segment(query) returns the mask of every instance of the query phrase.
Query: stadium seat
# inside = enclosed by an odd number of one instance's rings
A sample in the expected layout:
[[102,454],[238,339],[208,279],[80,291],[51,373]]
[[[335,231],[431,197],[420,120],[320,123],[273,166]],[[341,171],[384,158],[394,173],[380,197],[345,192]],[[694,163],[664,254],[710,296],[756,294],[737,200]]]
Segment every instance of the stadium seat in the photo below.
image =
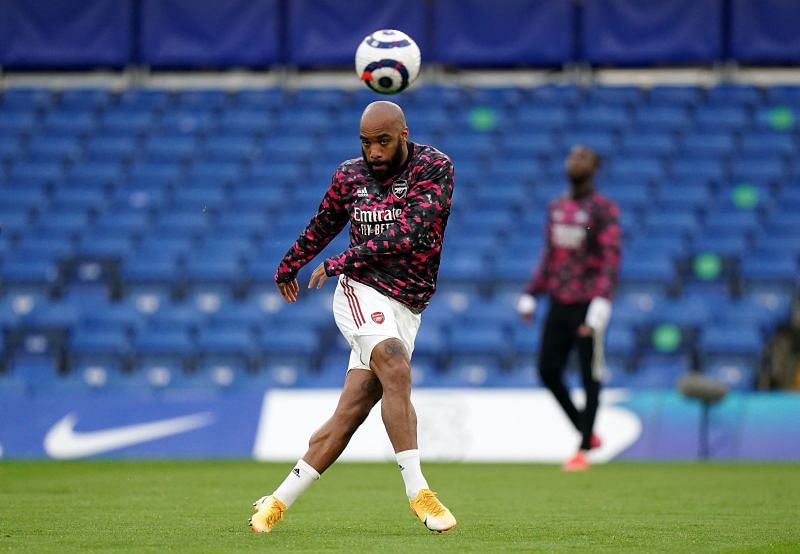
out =
[[142,370],[163,365],[172,368],[181,368],[188,364],[196,352],[194,344],[187,330],[168,325],[160,325],[156,328],[145,330],[137,334],[133,340],[133,344],[138,366]]
[[199,332],[196,342],[196,349],[199,359],[199,364],[206,366],[213,364],[231,364],[237,367],[250,368],[256,364],[257,344],[251,332],[245,328],[240,329],[208,327]]
[[447,350],[451,365],[457,365],[465,363],[481,363],[490,364],[494,367],[502,366],[508,362],[509,352],[509,342],[505,333],[497,328],[466,328],[454,333],[448,338]]

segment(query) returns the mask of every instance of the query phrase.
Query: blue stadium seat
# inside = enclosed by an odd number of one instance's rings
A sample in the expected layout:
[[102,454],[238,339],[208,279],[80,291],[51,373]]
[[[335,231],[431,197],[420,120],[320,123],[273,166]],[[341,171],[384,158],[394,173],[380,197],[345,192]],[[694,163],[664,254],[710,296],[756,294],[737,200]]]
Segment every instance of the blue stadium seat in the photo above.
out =
[[600,105],[587,105],[580,106],[575,110],[574,122],[581,127],[586,129],[591,128],[599,130],[604,129],[622,129],[628,127],[630,119],[630,111],[626,108],[622,106]]
[[185,160],[190,158],[198,147],[198,143],[194,136],[188,135],[176,135],[162,136],[154,135],[142,146],[142,151],[150,161],[172,161]]
[[755,105],[761,102],[762,97],[762,93],[760,89],[754,85],[728,84],[721,84],[709,88],[706,92],[707,101],[708,105],[721,107],[730,106],[736,107],[750,105]]
[[631,132],[625,134],[622,139],[620,154],[624,155],[641,156],[668,156],[674,154],[678,146],[676,139],[671,133],[665,132]]
[[688,112],[685,108],[673,105],[655,106],[650,106],[642,105],[635,112],[633,118],[633,127],[639,131],[667,133],[683,130],[689,127],[691,119]]
[[176,162],[139,161],[133,164],[129,170],[128,177],[139,182],[146,181],[155,181],[161,183],[178,180],[181,176],[183,172],[181,165]]
[[518,131],[506,133],[499,138],[500,149],[510,157],[523,157],[539,155],[548,155],[553,151],[554,139],[552,132],[532,130],[527,132],[516,130]]
[[187,109],[171,109],[164,114],[159,122],[161,130],[174,132],[177,131],[182,133],[191,134],[208,130],[214,123],[216,119],[216,114],[211,111],[206,111],[198,109]]
[[647,213],[645,219],[645,225],[648,230],[657,230],[692,236],[700,229],[700,223],[697,214],[687,209],[678,208],[676,211],[652,211]]
[[740,235],[743,233],[752,233],[762,224],[758,213],[751,210],[725,211],[714,211],[709,212],[706,216],[705,221],[705,229],[712,234],[719,234]]
[[128,336],[125,330],[110,328],[89,328],[79,327],[72,330],[69,340],[70,356],[73,364],[114,364],[120,368],[125,357],[129,355],[130,346]]
[[566,108],[554,106],[543,106],[535,104],[531,107],[522,107],[517,110],[515,123],[519,128],[525,130],[539,132],[562,128],[569,124],[571,117],[571,113]]
[[708,106],[699,108],[695,115],[695,129],[702,131],[737,131],[743,129],[751,122],[747,111],[743,106],[727,107]]
[[613,310],[610,329],[618,326],[629,330],[633,327],[646,325],[652,322],[652,320],[658,316],[660,306],[665,302],[665,298],[664,294],[628,293],[623,292],[613,301]]
[[721,356],[708,356],[703,368],[704,374],[724,384],[729,390],[740,391],[744,391],[753,390],[757,379],[758,369],[758,362],[743,360],[736,358],[731,359],[726,355]]
[[59,162],[34,162],[16,161],[11,167],[7,175],[11,181],[17,183],[31,183],[54,182],[61,178],[64,174],[64,166]]
[[531,88],[530,93],[534,104],[551,106],[558,105],[573,105],[583,98],[583,92],[581,88],[574,84],[545,84]]
[[233,101],[232,95],[228,91],[216,89],[192,89],[190,90],[183,90],[178,93],[176,100],[180,107],[184,109],[211,109],[220,108]]
[[628,380],[629,386],[635,389],[674,389],[679,379],[689,368],[689,364],[684,358],[678,357],[671,359],[665,359],[661,356],[653,358],[645,356],[639,361],[638,366]]
[[272,326],[265,328],[258,343],[264,359],[264,363],[291,364],[300,363],[308,367],[313,366],[316,362],[319,346],[317,334],[307,329],[288,329],[282,326]]
[[249,108],[228,109],[222,112],[218,122],[220,131],[224,133],[245,133],[252,134],[268,132],[276,127],[275,117],[269,111]]
[[43,122],[43,127],[46,132],[55,133],[66,133],[75,135],[90,132],[96,123],[96,118],[94,114],[87,111],[66,111],[52,110],[45,115]]
[[634,361],[637,349],[637,337],[635,331],[630,327],[613,322],[610,326],[606,334],[605,341],[605,354],[607,363],[614,366],[628,369]]
[[773,285],[790,290],[795,286],[798,275],[798,262],[790,257],[775,258],[773,253],[750,252],[742,258],[739,270],[740,275],[746,290],[751,287],[757,287],[764,284]]
[[609,179],[613,181],[619,179],[637,179],[644,183],[650,180],[656,180],[664,175],[665,169],[660,159],[656,157],[646,156],[638,157],[626,156],[614,160],[611,164]]
[[257,344],[250,330],[244,328],[240,329],[208,327],[203,329],[199,332],[195,347],[202,364],[218,363],[233,364],[244,368],[251,367],[256,363]]
[[452,364],[469,363],[477,363],[481,362],[491,364],[495,367],[502,365],[508,360],[510,350],[508,336],[499,328],[466,328],[452,334],[448,340],[448,353]]
[[133,347],[139,363],[170,364],[180,368],[184,363],[195,351],[195,346],[187,330],[164,326],[144,331],[137,334],[133,341]]
[[77,137],[55,137],[38,135],[32,137],[27,145],[27,158],[36,161],[51,161],[55,160],[66,161],[76,161],[82,152],[82,147]]
[[684,296],[662,304],[657,314],[655,314],[654,321],[661,323],[670,323],[682,327],[687,328],[691,327],[696,328],[702,327],[712,321],[714,315],[711,303],[705,295],[689,297]]
[[675,285],[677,278],[677,272],[674,262],[668,255],[654,253],[649,257],[633,258],[629,256],[623,257],[620,274],[622,284],[630,290],[632,285],[637,287],[642,286],[650,290],[666,293]]
[[559,172],[563,172],[563,163],[569,150],[574,146],[580,144],[590,147],[604,156],[611,154],[617,149],[617,140],[615,134],[604,129],[596,130],[587,130],[565,129],[561,141],[561,155],[556,157],[553,161],[556,165]]
[[800,94],[800,89],[797,85],[789,84],[784,85],[778,84],[765,87],[766,101],[770,104],[785,104],[792,105],[798,103],[798,94]]
[[648,92],[648,99],[649,103],[655,105],[678,106],[690,106],[698,103],[702,100],[703,93],[702,89],[697,86],[655,85]]
[[4,90],[2,96],[2,106],[12,108],[16,110],[33,109],[45,108],[55,102],[55,97],[53,91],[48,88],[37,88],[20,86],[18,87],[10,87]]
[[798,145],[796,140],[790,134],[771,132],[749,132],[741,137],[740,150],[743,155],[747,157],[789,155],[796,151]]
[[717,355],[722,354],[735,355],[750,359],[754,362],[759,359],[765,346],[760,329],[756,324],[750,324],[740,321],[735,324],[730,323],[720,324],[713,324],[705,327],[700,334],[698,345],[701,355]]
[[259,155],[259,150],[255,142],[255,136],[249,132],[244,134],[228,135],[220,135],[207,138],[202,146],[203,152],[203,158],[211,160],[227,160],[234,161],[255,159]]
[[[136,134],[145,132],[153,126],[155,121],[155,114],[149,110],[111,109],[103,114],[98,123],[98,131],[106,137],[110,136],[115,139],[128,140],[135,140]],[[99,138],[95,135],[90,137],[90,142]],[[117,148],[116,152],[120,152]]]
[[725,165],[720,158],[710,157],[705,156],[696,158],[688,158],[683,156],[672,160],[671,169],[671,175],[672,179],[679,182],[685,180],[694,182],[700,179],[708,181],[721,181],[726,175]]
[[726,131],[718,132],[692,132],[684,135],[681,145],[682,150],[693,155],[693,157],[701,156],[716,157],[716,158],[732,154],[736,148],[734,135]]
[[733,179],[743,181],[765,179],[785,179],[787,176],[787,169],[785,161],[782,157],[775,155],[767,157],[760,155],[756,155],[753,157],[736,157],[731,162],[731,174]]
[[642,88],[637,86],[611,86],[595,85],[588,89],[586,99],[589,103],[607,106],[630,106],[638,104],[644,100],[644,92]]
[[689,180],[680,182],[670,179],[661,183],[656,189],[654,209],[669,212],[673,212],[681,208],[691,210],[697,213],[701,211],[713,208],[717,200],[713,188],[703,180],[693,182]]
[[446,353],[446,336],[441,327],[432,325],[430,321],[426,318],[421,330],[416,336],[412,358],[412,366],[423,364],[434,367],[441,367]]
[[743,254],[749,247],[749,240],[743,233],[732,234],[724,229],[716,229],[711,233],[707,228],[698,236],[693,241],[692,249],[695,254],[704,253],[712,253],[722,256],[731,257],[735,258]]

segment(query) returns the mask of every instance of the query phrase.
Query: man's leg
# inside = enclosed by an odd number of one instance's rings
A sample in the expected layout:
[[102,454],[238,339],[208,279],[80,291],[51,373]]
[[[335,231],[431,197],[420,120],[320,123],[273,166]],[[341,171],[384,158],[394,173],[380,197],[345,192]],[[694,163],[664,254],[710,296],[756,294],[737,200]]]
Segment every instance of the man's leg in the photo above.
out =
[[333,415],[310,437],[308,449],[302,458],[318,472],[322,474],[341,454],[349,442],[353,434],[365,420],[376,403],[381,399],[382,391],[381,383],[374,373],[364,368],[353,368],[347,374],[344,387]]
[[592,447],[592,442],[593,428],[599,404],[600,383],[596,378],[593,370],[594,352],[594,336],[580,337],[577,339],[582,379],[586,397],[586,406],[581,414],[580,431],[582,434],[582,440],[580,449],[587,451]]
[[415,410],[411,401],[411,369],[409,355],[402,341],[396,338],[387,338],[373,347],[370,358],[370,367],[380,380],[383,390],[381,412],[384,425],[395,452],[412,509],[419,519],[431,530],[442,532],[451,529],[457,524],[451,512],[440,502],[429,488],[427,482],[422,474],[417,439],[417,419]]
[[416,413],[410,399],[411,389],[411,371],[410,362],[404,344],[397,338],[388,338],[375,346],[372,351],[370,362],[371,368],[380,381],[383,389],[383,396],[381,410],[382,418],[389,438],[396,452],[417,449],[417,422]]
[[363,368],[353,368],[348,372],[338,404],[333,414],[310,438],[308,450],[273,494],[259,499],[254,505],[257,511],[251,519],[250,524],[255,532],[269,532],[274,525],[283,518],[283,513],[342,453],[352,436],[381,397],[381,383],[372,372]]
[[575,428],[581,432],[581,417],[579,412],[572,401],[568,391],[563,382],[563,375],[574,339],[571,333],[564,329],[559,311],[565,308],[554,303],[550,308],[543,331],[539,356],[539,371],[543,383],[552,393]]

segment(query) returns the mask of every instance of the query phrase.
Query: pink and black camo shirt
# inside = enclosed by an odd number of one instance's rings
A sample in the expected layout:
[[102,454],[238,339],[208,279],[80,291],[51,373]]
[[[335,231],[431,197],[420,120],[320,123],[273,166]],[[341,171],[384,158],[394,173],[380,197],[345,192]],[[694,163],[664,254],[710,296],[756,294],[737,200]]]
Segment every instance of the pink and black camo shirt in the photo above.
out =
[[350,245],[345,251],[324,261],[327,276],[343,274],[354,280],[369,286],[409,307],[413,311],[419,313],[427,306],[435,290],[444,233],[449,215],[454,182],[453,164],[446,155],[430,146],[409,143],[409,158],[400,173],[382,182],[375,181],[362,158],[347,160],[338,167],[316,214],[281,261],[275,276],[276,282],[288,282],[294,278],[299,270],[319,253],[350,222]]
[[581,198],[575,199],[567,195],[554,200],[548,208],[547,241],[539,264],[525,290],[529,294],[547,293],[556,300],[563,303],[587,302],[598,296],[612,299],[618,280],[621,252],[621,230],[619,224],[619,209],[615,203],[597,192],[593,192]]

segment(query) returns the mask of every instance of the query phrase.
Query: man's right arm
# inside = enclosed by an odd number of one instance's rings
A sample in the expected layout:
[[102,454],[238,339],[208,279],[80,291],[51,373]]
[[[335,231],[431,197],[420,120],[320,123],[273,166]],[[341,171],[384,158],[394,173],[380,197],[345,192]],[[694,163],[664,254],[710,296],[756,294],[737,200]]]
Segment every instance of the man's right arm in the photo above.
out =
[[330,242],[347,224],[349,217],[347,210],[344,182],[344,174],[340,167],[333,176],[331,184],[321,202],[317,212],[281,261],[275,275],[275,283],[287,283],[294,280],[299,270],[327,246]]

